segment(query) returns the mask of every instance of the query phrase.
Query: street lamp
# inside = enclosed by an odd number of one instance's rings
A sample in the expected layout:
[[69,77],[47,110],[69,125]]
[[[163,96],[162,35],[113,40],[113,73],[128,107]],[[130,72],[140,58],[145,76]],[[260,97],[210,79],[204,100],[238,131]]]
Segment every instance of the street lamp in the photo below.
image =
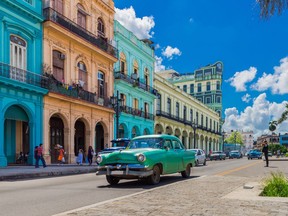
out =
[[223,129],[222,134],[222,150],[224,153],[224,143],[225,135],[225,131]]
[[194,137],[194,145],[193,143],[194,146],[194,150],[196,147],[196,130],[198,127],[198,125],[194,120],[191,124],[192,129],[193,127]]
[[116,139],[119,138],[119,119],[121,111],[122,105],[123,101],[124,102],[122,98],[119,98],[119,92],[118,90],[116,96],[111,96],[110,98],[110,102],[115,111],[116,123]]

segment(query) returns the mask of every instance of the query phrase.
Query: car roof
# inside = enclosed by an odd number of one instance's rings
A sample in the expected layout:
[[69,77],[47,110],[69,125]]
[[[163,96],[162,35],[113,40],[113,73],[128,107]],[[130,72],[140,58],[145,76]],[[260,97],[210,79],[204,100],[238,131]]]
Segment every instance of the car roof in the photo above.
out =
[[179,140],[179,138],[177,138],[177,137],[173,135],[163,134],[153,134],[151,135],[145,135],[134,137],[132,140],[144,138],[164,138],[177,139]]
[[128,138],[116,138],[118,139],[114,139],[109,142],[119,142],[126,141],[130,141],[130,139]]

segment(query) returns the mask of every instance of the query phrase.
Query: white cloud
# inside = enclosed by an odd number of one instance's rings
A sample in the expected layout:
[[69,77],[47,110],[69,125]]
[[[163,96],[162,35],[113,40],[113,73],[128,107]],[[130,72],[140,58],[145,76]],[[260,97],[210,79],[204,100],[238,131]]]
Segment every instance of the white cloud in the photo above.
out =
[[122,9],[115,8],[115,19],[121,23],[124,27],[135,34],[137,38],[142,39],[148,39],[152,37],[154,33],[155,32],[151,32],[151,29],[155,27],[154,17],[152,16],[145,16],[141,18],[137,18],[136,15],[134,8],[131,5],[130,8],[125,8],[121,10]]
[[[225,112],[225,122],[222,128],[226,131],[237,130],[249,131],[253,130],[255,138],[263,134],[271,133],[268,128],[269,124],[269,121],[274,120],[278,120],[285,109],[285,105],[288,101],[284,101],[281,103],[269,102],[266,98],[266,94],[262,92],[258,97],[254,99],[252,106],[247,106],[244,111],[240,113],[235,107],[226,109]],[[288,122],[287,120],[277,127],[276,133],[282,133],[287,132]]]
[[172,48],[171,46],[167,46],[162,52],[162,55],[169,59],[169,60],[173,59],[173,57],[174,55],[181,56],[182,53],[181,52],[178,48]]
[[255,67],[251,67],[247,70],[245,70],[240,72],[236,72],[233,77],[232,77],[225,81],[228,82],[229,82],[231,86],[235,87],[237,92],[246,91],[246,83],[248,83],[252,81],[255,77],[257,72],[257,70]]
[[163,64],[162,66],[162,61],[163,61],[162,57],[155,56],[156,61],[155,62],[155,72],[165,70],[165,66]]
[[242,101],[248,103],[249,103],[251,99],[251,95],[247,93],[245,95],[241,97]]
[[288,77],[288,57],[287,57],[280,60],[280,66],[275,66],[274,69],[274,73],[272,74],[263,73],[262,77],[258,78],[257,82],[252,85],[251,86],[252,89],[259,91],[264,91],[270,89],[273,94],[284,94],[288,93],[288,87],[287,83]]

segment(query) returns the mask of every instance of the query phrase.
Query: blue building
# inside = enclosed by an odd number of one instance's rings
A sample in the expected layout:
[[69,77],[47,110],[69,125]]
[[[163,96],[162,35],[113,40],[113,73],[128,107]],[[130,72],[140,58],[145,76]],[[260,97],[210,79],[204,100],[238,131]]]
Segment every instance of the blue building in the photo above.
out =
[[286,133],[282,135],[280,133],[279,138],[280,145],[285,146],[287,149],[288,147],[288,133]]
[[116,105],[115,126],[115,137],[120,138],[132,138],[136,136],[154,133],[154,102],[157,93],[153,86],[153,81],[154,65],[155,61],[154,56],[154,50],[151,46],[152,42],[149,40],[140,40],[131,32],[122,26],[116,19],[114,22],[114,40],[116,41],[119,54],[119,59],[114,66],[114,78],[115,76],[114,85],[114,92],[116,99],[118,99],[114,105]]
[[34,147],[42,142],[42,120],[43,96],[48,91],[42,88],[45,83],[41,75],[42,69],[42,0],[2,0],[0,3],[0,67],[0,166],[3,167],[16,162],[17,157],[20,152],[26,153],[30,152],[28,159],[28,163],[33,163],[33,151]]

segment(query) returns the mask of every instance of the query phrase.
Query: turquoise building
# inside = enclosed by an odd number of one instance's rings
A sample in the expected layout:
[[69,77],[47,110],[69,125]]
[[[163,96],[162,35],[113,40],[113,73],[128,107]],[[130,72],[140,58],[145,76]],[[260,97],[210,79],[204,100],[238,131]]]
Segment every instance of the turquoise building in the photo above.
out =
[[29,152],[26,163],[33,164],[33,151],[34,147],[42,142],[42,124],[43,97],[48,91],[44,89],[46,81],[41,77],[42,68],[42,0],[2,0],[0,3],[0,67],[0,167],[15,163],[20,152],[26,154]]
[[114,67],[114,91],[115,99],[113,104],[116,112],[115,117],[115,138],[132,138],[136,136],[154,133],[154,102],[157,93],[153,86],[153,81],[154,65],[155,61],[154,56],[154,50],[152,46],[152,42],[148,39],[140,40],[131,32],[125,28],[116,20],[114,22],[114,37],[119,53],[118,60]]

